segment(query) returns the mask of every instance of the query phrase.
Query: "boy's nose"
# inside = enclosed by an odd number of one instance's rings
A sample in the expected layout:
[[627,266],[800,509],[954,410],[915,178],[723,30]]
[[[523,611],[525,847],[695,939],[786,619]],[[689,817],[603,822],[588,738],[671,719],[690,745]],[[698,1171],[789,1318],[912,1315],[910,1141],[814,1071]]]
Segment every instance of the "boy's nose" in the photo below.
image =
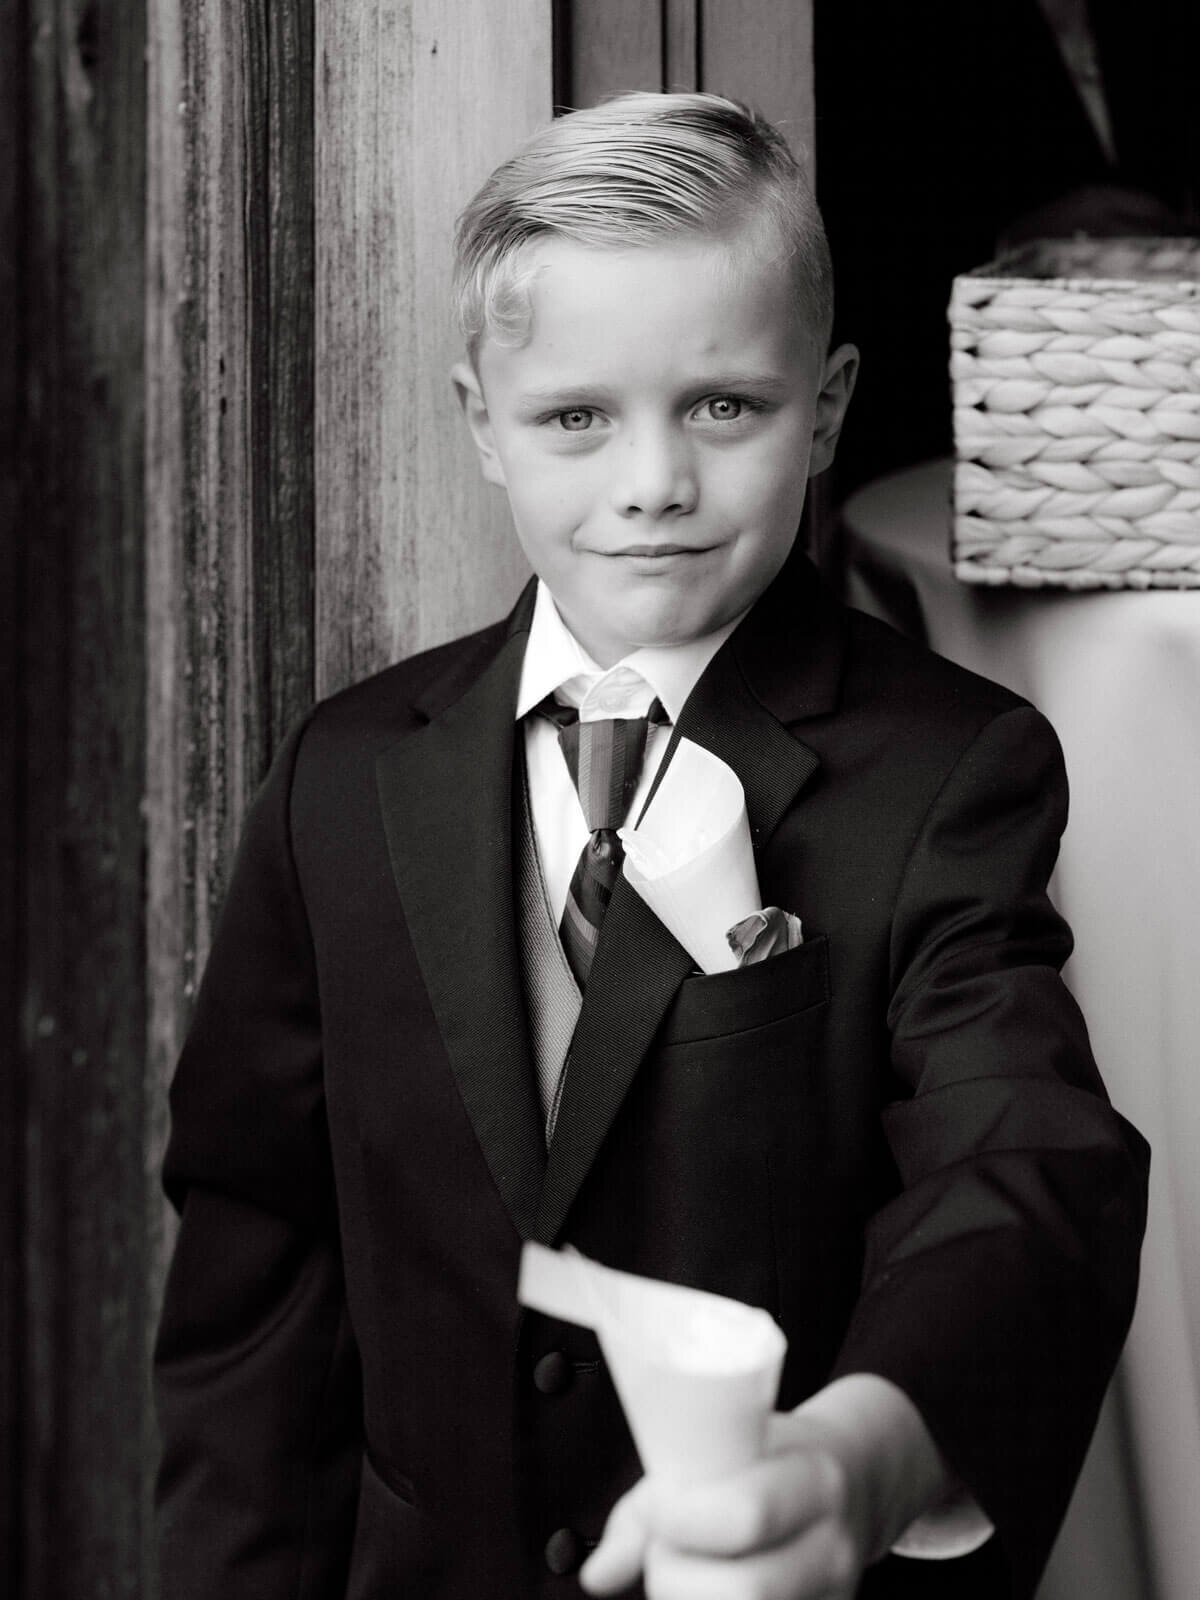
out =
[[695,510],[698,488],[691,453],[682,441],[672,439],[652,429],[638,436],[628,439],[619,451],[613,494],[614,509],[622,516],[656,518],[682,515]]

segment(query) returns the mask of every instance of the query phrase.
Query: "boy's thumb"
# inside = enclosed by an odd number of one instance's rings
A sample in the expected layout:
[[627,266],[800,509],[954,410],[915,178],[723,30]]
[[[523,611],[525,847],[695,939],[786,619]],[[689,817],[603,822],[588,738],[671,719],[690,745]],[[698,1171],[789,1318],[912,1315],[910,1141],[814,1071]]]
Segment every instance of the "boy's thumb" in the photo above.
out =
[[615,1504],[607,1522],[602,1539],[580,1571],[580,1582],[586,1591],[599,1595],[617,1594],[631,1586],[642,1573],[647,1537],[647,1531],[642,1509],[648,1493],[648,1481],[644,1478]]

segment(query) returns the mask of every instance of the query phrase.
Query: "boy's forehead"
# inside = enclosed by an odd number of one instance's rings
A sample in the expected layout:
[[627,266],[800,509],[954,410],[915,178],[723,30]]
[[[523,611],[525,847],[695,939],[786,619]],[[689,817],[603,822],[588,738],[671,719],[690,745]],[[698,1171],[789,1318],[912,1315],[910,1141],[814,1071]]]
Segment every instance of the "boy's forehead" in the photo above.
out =
[[[774,229],[752,226],[738,235],[682,232],[644,245],[582,243],[559,236],[544,236],[526,245],[521,275],[527,302],[525,339],[499,348],[566,360],[590,355],[601,361],[608,350],[616,356],[622,334],[643,330],[648,337],[676,338],[671,348],[681,356],[718,356],[747,344],[773,347],[779,355],[811,351],[814,329],[787,252]],[[498,348],[486,334],[480,346],[481,358]]]

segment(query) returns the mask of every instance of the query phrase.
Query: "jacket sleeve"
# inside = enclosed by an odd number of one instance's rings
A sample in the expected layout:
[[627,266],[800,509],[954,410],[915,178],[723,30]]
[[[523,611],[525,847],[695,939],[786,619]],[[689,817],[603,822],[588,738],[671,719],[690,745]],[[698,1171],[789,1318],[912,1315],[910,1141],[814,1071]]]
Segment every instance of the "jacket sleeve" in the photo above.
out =
[[289,794],[301,729],[286,743],[248,818],[170,1100],[172,1129],[164,1167],[164,1186],[181,1219],[155,1352],[155,1393],[162,1444],[157,1500],[163,1600],[227,1600],[341,1596],[344,1589],[357,1502],[361,1417],[357,1356],[346,1310],[322,1076],[321,1031],[314,956],[289,844]]
[[836,1370],[879,1372],[908,1392],[955,1470],[995,1525],[1013,1596],[1032,1594],[1066,1507],[1132,1315],[1145,1214],[1148,1150],[1140,1135],[1111,1108],[1094,1064],[1083,1019],[1058,974],[1071,949],[1070,933],[1045,896],[1066,815],[1066,779],[1056,738],[1043,718],[1026,706],[999,715],[980,732],[945,781],[915,839],[897,902],[892,939],[891,1061],[905,1092],[884,1114],[884,1129],[903,1189],[870,1223],[861,1293]]

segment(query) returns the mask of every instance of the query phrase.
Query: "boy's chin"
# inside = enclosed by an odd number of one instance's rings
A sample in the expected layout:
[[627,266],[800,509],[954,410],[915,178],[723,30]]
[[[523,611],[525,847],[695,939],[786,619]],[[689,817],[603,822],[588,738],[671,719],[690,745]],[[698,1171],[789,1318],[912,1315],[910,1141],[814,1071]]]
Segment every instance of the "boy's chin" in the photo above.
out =
[[562,594],[547,580],[562,619],[597,663],[606,668],[639,648],[672,648],[704,640],[747,609],[767,582],[759,584],[731,583],[727,572],[712,572],[710,563],[699,561],[681,571],[648,574],[625,567],[618,570],[590,569],[587,584],[577,581],[563,586]]
[[685,611],[679,612],[638,614],[600,620],[590,630],[594,644],[581,635],[581,640],[600,665],[608,666],[639,648],[672,648],[694,643],[707,637],[722,627],[727,619],[722,611]]

